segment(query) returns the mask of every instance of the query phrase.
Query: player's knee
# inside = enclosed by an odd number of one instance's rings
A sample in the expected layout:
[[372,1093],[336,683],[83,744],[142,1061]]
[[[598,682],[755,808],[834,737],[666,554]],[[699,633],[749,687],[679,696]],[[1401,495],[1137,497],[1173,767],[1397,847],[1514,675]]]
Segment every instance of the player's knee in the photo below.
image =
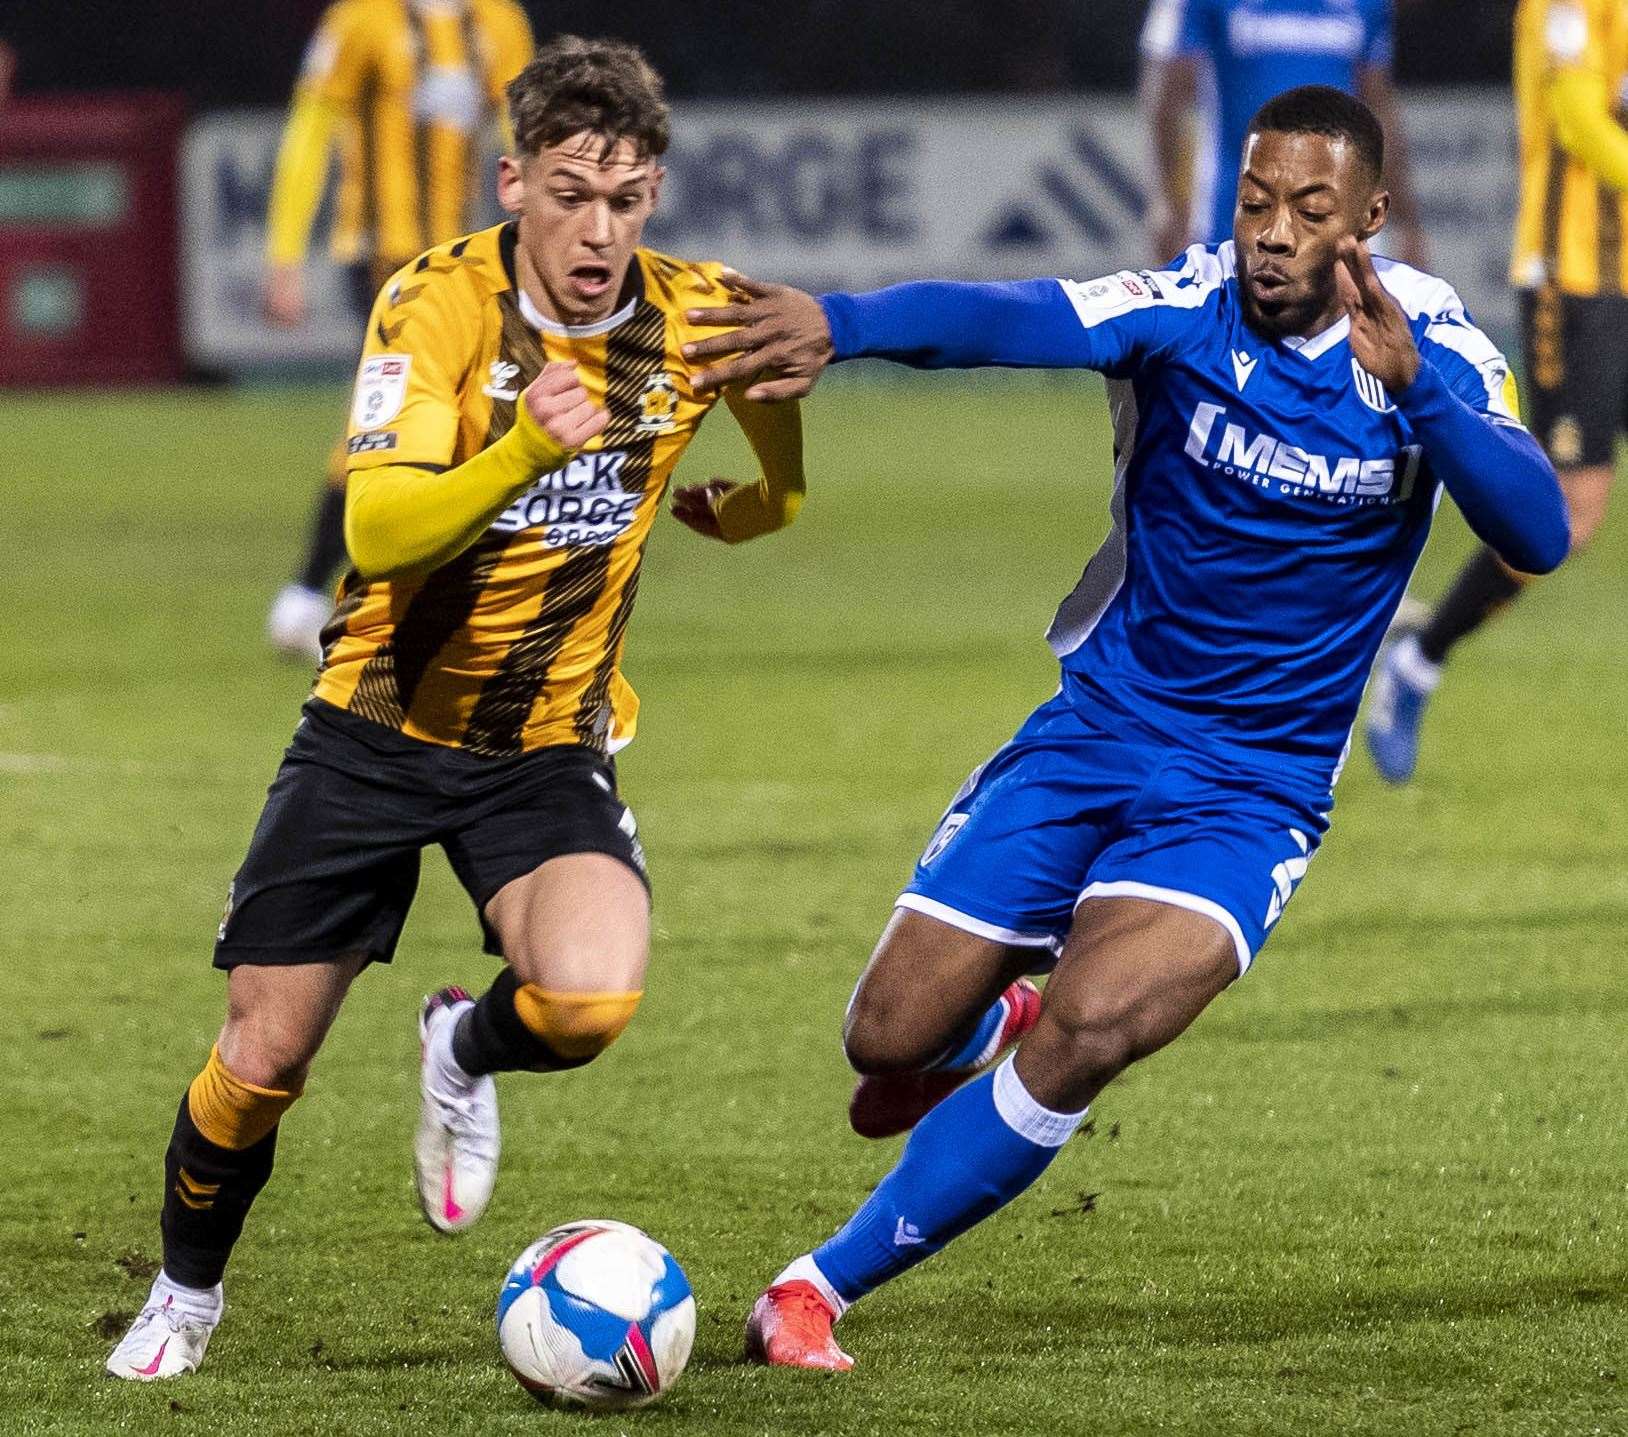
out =
[[228,1066],[218,1045],[211,1050],[209,1060],[187,1090],[187,1110],[194,1125],[203,1136],[218,1147],[238,1151],[252,1147],[276,1127],[283,1114],[302,1092],[308,1062],[280,1062],[246,1048],[234,1053],[233,1066]]
[[870,1076],[892,1073],[917,1071],[927,1066],[945,1047],[945,1041],[915,1033],[911,1013],[905,1005],[862,986],[856,993],[845,1018],[843,1036],[844,1051],[848,1062],[858,1074]]
[[224,1069],[253,1088],[282,1092],[298,1092],[303,1087],[320,1042],[320,1033],[306,1033],[300,1027],[273,1020],[261,1004],[243,1010],[234,1002],[216,1048]]
[[524,1027],[547,1052],[560,1061],[549,1066],[579,1066],[593,1060],[617,1039],[630,1022],[642,997],[642,991],[576,992],[551,990],[532,983],[523,983],[515,991],[514,1010]]

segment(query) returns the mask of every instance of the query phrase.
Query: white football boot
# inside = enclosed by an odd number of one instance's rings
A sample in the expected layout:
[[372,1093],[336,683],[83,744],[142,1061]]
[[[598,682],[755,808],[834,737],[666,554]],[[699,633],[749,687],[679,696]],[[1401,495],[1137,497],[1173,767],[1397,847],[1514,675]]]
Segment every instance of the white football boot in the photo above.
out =
[[153,1285],[148,1301],[105,1364],[108,1375],[127,1380],[150,1381],[176,1377],[198,1370],[212,1334],[225,1310],[221,1285],[205,1293],[177,1287],[161,1272]]
[[332,597],[297,583],[289,583],[279,591],[267,616],[266,633],[268,641],[275,650],[289,658],[320,662],[323,654],[321,634],[333,611],[334,605]]
[[472,1078],[456,1065],[452,1050],[452,1034],[461,1015],[473,1007],[473,1001],[463,989],[452,986],[426,998],[420,1017],[421,1055],[421,1110],[414,1151],[415,1171],[420,1204],[427,1221],[438,1230],[450,1234],[471,1226],[483,1213],[493,1192],[501,1146],[495,1083],[491,1074]]

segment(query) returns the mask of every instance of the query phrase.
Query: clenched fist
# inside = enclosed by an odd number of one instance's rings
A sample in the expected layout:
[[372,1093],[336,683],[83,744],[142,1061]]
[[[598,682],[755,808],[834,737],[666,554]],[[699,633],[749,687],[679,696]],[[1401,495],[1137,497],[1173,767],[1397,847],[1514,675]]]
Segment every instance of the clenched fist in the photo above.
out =
[[546,365],[523,393],[521,400],[533,422],[561,448],[572,451],[578,450],[603,431],[608,420],[608,412],[602,407],[596,406],[581,381],[575,365],[569,362],[554,362]]

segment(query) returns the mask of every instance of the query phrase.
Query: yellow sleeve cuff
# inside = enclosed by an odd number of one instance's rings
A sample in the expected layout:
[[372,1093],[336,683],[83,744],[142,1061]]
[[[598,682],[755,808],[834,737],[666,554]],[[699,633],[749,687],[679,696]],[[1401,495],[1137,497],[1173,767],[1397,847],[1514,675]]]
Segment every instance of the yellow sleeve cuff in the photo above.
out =
[[755,485],[742,485],[714,501],[713,512],[725,541],[734,544],[772,533],[794,522],[807,491],[803,465],[800,408],[797,403],[759,404],[745,399],[743,390],[732,388],[724,390],[724,400],[747,438],[760,466],[760,477]]
[[743,485],[721,496],[712,506],[725,542],[735,544],[774,532],[789,525],[795,520],[805,498],[806,486],[802,481],[774,483],[766,474],[754,485]]

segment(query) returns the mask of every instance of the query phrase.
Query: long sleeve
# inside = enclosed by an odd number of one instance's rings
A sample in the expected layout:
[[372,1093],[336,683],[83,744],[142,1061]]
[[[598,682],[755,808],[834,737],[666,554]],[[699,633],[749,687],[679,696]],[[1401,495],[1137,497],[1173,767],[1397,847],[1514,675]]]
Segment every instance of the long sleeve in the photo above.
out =
[[1613,118],[1612,103],[1605,78],[1589,69],[1570,68],[1561,70],[1552,81],[1550,95],[1559,143],[1571,156],[1618,192],[1628,192],[1628,132]]
[[455,557],[478,539],[505,508],[541,475],[562,466],[571,456],[533,422],[523,403],[516,409],[516,422],[506,435],[462,464],[449,469],[400,464],[351,471],[348,479],[344,519],[347,548],[357,569],[370,579],[437,567]]
[[1546,573],[1559,566],[1569,550],[1570,534],[1564,502],[1554,471],[1538,444],[1522,427],[1481,414],[1456,395],[1439,369],[1425,357],[1413,384],[1393,399],[1419,440],[1432,467],[1460,509],[1472,530],[1514,568],[1527,573]]
[[340,117],[334,106],[314,89],[302,86],[294,100],[278,151],[267,217],[267,259],[274,264],[297,264],[306,257],[312,225],[320,202],[327,170],[330,142]]
[[968,368],[988,366],[1096,369],[1112,376],[1126,375],[1176,341],[1224,279],[1218,258],[1199,245],[1188,249],[1178,269],[1163,272],[1125,271],[1089,281],[1046,279],[1001,283],[913,282],[863,294],[833,293],[822,297],[837,360],[879,356],[919,368]]

